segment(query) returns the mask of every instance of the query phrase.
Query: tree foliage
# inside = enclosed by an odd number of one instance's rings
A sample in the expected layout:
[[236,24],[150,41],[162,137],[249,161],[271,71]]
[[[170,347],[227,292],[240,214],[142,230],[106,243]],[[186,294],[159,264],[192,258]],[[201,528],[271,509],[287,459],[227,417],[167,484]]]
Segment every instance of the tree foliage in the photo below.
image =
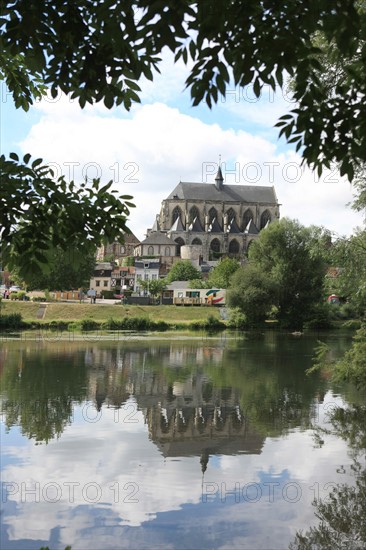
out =
[[338,239],[332,248],[333,265],[340,268],[336,282],[339,294],[349,302],[350,304],[361,317],[365,315],[366,309],[366,230],[359,230],[348,239]]
[[244,313],[246,322],[250,325],[254,325],[264,321],[274,301],[275,284],[272,279],[265,274],[260,267],[252,264],[240,268],[235,271],[231,278],[231,284],[227,294],[227,303],[230,308],[239,308],[242,313]]
[[318,246],[319,239],[313,237],[314,229],[306,228],[294,220],[284,218],[279,221],[270,224],[268,228],[260,233],[259,238],[254,241],[249,249],[249,261],[254,263],[275,284],[276,290],[274,305],[278,306],[278,317],[281,323],[294,328],[301,327],[304,321],[311,315],[311,311],[314,306],[324,299],[323,290],[325,267],[322,251],[322,245]]
[[55,181],[51,170],[43,164],[41,159],[37,159],[32,162],[30,155],[25,155],[22,161],[13,153],[8,161],[4,156],[0,156],[0,228],[2,263],[11,270],[17,265],[19,269],[19,275],[26,280],[35,274],[39,274],[46,269],[49,251],[59,247],[64,250],[88,247],[91,242],[98,244],[105,240],[120,239],[123,231],[129,231],[126,225],[129,209],[134,205],[130,202],[131,196],[117,196],[115,192],[110,190],[112,181],[101,187],[98,179],[90,186],[85,182],[78,186],[73,182],[68,183],[62,176]]
[[179,260],[174,264],[166,277],[167,283],[171,283],[174,281],[184,281],[197,280],[202,278],[201,274],[192,264],[189,260]]
[[139,279],[138,282],[139,285],[143,290],[148,292],[151,296],[155,297],[161,294],[164,289],[165,289],[166,285],[167,284],[165,280],[161,279],[149,280],[145,280]]
[[326,261],[329,246],[328,233],[322,228],[311,227],[307,229],[296,221],[284,218],[273,223],[259,234],[258,238],[251,244],[248,254],[249,264],[243,268],[239,269],[232,277],[228,297],[229,307],[239,307],[252,322],[257,322],[264,319],[272,306],[276,307],[278,319],[282,326],[293,328],[302,328],[304,322],[309,319],[319,304],[324,300],[323,289]]
[[335,377],[338,382],[340,380],[353,383],[357,388],[366,389],[366,324],[364,324],[356,333],[353,339],[353,343],[350,349],[345,354],[343,358],[336,363],[335,368]]
[[240,266],[239,262],[233,258],[225,257],[219,263],[213,270],[209,275],[209,282],[210,286],[215,286],[224,289],[228,288],[230,284],[230,280],[232,276]]
[[[189,0],[169,0],[165,2],[138,0],[124,2],[83,0],[77,2],[40,0],[1,0],[0,37],[0,75],[13,96],[15,106],[26,110],[49,89],[53,98],[61,91],[77,99],[81,107],[103,101],[107,108],[122,104],[126,109],[139,100],[141,78],[152,80],[159,69],[163,53],[167,48],[190,68],[186,81],[194,106],[204,101],[209,107],[234,86],[242,88],[251,84],[258,98],[264,86],[283,88],[286,73],[292,77],[295,108],[279,120],[280,133],[300,151],[305,161],[319,170],[333,162],[340,163],[341,172],[352,180],[356,164],[366,161],[366,15],[363,3],[343,0],[334,3],[327,0],[294,0],[290,2],[219,0],[193,3]],[[110,184],[100,188],[98,184],[76,191],[73,183],[55,182],[39,164],[28,166],[29,155],[25,161],[1,159],[1,177],[3,181],[1,211],[3,253],[5,261],[11,261],[13,246],[24,270],[40,269],[44,263],[43,251],[51,244],[66,249],[75,237],[81,245],[90,239],[99,244],[101,235],[112,241],[125,225],[129,206],[124,197],[116,197],[110,193]],[[324,78],[330,59],[334,66],[342,66],[341,78],[333,79],[331,92]],[[316,36],[321,36],[321,43],[316,44]]]
[[[0,38],[2,55],[0,59],[1,73],[13,96],[16,105],[26,108],[39,93],[33,78],[42,79],[55,98],[59,89],[77,99],[82,107],[87,103],[102,101],[109,108],[122,103],[128,110],[139,98],[139,82],[142,77],[152,80],[159,67],[164,48],[168,48],[191,68],[185,83],[190,90],[194,106],[204,101],[211,107],[232,85],[243,87],[251,84],[258,98],[263,86],[284,87],[284,74],[291,74],[296,108],[279,120],[280,132],[301,151],[304,158],[309,164],[319,168],[333,160],[341,163],[342,171],[351,179],[354,161],[366,159],[365,99],[366,87],[366,15],[363,3],[344,0],[334,3],[324,0],[294,0],[290,2],[219,0],[193,3],[189,0],[171,0],[164,2],[137,0],[124,2],[83,0],[71,3],[66,0],[30,2],[26,0],[2,0]],[[342,65],[342,78],[333,79],[332,93],[322,77],[328,68],[329,57],[322,55],[324,49],[331,51],[331,60],[334,66]],[[23,70],[14,68],[17,58]],[[321,35],[321,44],[313,40]]]
[[[20,270],[16,267],[12,272],[12,280],[26,287],[28,291],[35,290],[52,290],[63,291],[82,288],[89,288],[90,281],[95,267],[95,254],[96,250],[94,244],[90,243],[83,246],[82,252],[78,249],[71,247],[66,251],[59,247],[45,252],[47,263],[47,269],[41,272],[37,272],[33,271],[27,274],[25,279],[19,275]],[[15,260],[16,264],[21,263]]]

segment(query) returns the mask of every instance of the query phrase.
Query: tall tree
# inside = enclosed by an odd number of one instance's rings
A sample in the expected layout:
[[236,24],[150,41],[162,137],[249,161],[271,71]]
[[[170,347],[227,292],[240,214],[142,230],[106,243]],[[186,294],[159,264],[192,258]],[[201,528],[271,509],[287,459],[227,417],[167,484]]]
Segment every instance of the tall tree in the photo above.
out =
[[322,252],[322,247],[315,246],[317,240],[314,236],[314,229],[306,228],[294,220],[284,218],[269,225],[250,246],[248,256],[250,261],[272,280],[276,288],[276,294],[274,302],[278,307],[278,317],[281,323],[294,328],[301,327],[303,322],[311,313],[312,308],[324,299],[323,289],[325,270],[326,266]]

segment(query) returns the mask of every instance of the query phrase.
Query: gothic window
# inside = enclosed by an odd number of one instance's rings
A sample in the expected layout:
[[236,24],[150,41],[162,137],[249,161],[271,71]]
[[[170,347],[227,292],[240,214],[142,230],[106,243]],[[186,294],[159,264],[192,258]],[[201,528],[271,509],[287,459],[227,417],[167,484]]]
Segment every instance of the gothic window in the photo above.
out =
[[154,255],[154,248],[153,246],[149,246],[148,249],[148,255]]
[[171,250],[169,246],[168,246],[166,247],[165,248],[165,256],[170,256],[171,254]]
[[199,222],[200,221],[200,217],[198,208],[195,206],[194,206],[190,208],[189,213],[189,224],[190,224],[195,220],[193,219],[197,218]]
[[220,251],[220,241],[216,238],[212,240],[210,244],[210,249],[214,252],[219,253]]
[[173,209],[172,216],[172,226],[177,219],[178,218],[182,219],[181,215],[182,215],[181,207],[177,206]]
[[213,207],[209,210],[208,215],[209,219],[209,223],[210,225],[214,218],[218,219],[217,218],[217,210]]
[[180,255],[180,252],[181,246],[185,245],[185,241],[180,237],[178,237],[175,241],[177,244],[177,255]]
[[236,222],[236,214],[233,208],[230,208],[226,213],[227,215],[228,223],[230,223],[233,218]]
[[230,242],[229,247],[229,253],[232,254],[239,254],[239,244],[237,240],[235,239],[234,239]]
[[193,245],[202,245],[202,241],[198,238],[194,238],[196,239],[193,239],[192,244]]
[[265,210],[262,214],[261,216],[260,229],[263,229],[269,221],[270,223],[271,221],[271,215],[269,211],[267,210]]
[[243,217],[243,231],[245,230],[249,222],[254,219],[253,213],[251,209],[247,209],[244,214]]

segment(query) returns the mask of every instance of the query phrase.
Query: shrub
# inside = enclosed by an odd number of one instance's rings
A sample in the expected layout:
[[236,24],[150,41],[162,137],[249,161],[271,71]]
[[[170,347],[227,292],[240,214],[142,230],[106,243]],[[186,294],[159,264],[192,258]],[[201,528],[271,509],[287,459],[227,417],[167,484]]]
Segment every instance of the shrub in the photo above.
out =
[[304,327],[308,329],[328,329],[332,327],[332,323],[333,313],[334,306],[330,305],[326,303],[321,303],[314,307],[308,320],[304,323]]
[[67,331],[69,328],[69,324],[71,324],[67,321],[57,320],[52,320],[52,321],[48,323],[48,327],[52,330],[56,330]]
[[102,330],[118,330],[122,329],[120,320],[115,320],[114,318],[110,318],[106,321],[102,322],[101,327]]
[[0,327],[7,329],[19,329],[23,327],[24,325],[21,314],[17,313],[11,313],[13,314],[1,315],[0,318]]
[[228,324],[229,328],[236,329],[243,329],[247,327],[247,323],[246,319],[245,314],[241,312],[239,308],[233,308],[229,310],[229,319]]
[[92,319],[88,318],[85,318],[80,321],[76,324],[80,327],[80,330],[85,331],[94,330],[99,328],[99,323],[96,321]]
[[35,296],[31,298],[31,301],[34,302],[44,302],[46,301],[46,297],[45,296],[41,297],[39,296]]
[[188,327],[191,330],[205,330],[209,332],[215,332],[217,331],[224,330],[227,326],[218,319],[211,314],[210,314],[206,320],[201,322],[199,321],[190,323]]
[[101,292],[101,296],[106,299],[113,299],[114,297],[115,291],[109,290],[102,290]]

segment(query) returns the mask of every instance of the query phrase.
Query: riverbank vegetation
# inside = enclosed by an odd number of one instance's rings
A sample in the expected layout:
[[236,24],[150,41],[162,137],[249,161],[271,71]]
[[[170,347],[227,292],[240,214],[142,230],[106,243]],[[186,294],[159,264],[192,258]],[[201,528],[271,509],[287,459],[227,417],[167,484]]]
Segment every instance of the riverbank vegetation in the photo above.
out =
[[201,329],[214,330],[222,330],[226,328],[226,324],[220,320],[220,309],[213,308],[165,306],[133,306],[88,304],[70,303],[51,303],[44,306],[43,318],[38,318],[39,304],[24,302],[3,301],[1,307],[0,328],[4,330],[15,330],[45,328],[61,330],[78,330],[82,331],[101,330],[132,330],[136,331],[153,330]]

